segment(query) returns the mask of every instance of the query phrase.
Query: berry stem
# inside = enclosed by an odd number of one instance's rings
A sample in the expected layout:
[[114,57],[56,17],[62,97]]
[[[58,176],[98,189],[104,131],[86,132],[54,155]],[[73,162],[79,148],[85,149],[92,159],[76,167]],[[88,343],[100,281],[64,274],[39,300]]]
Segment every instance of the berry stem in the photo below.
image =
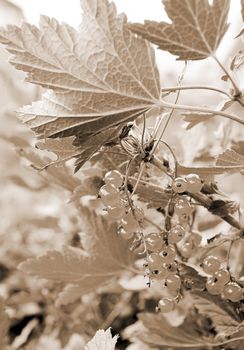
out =
[[169,172],[169,168],[163,164],[163,163],[158,157],[154,155],[151,159],[150,162],[152,164],[158,168],[160,170],[161,170],[172,179],[173,179],[173,177],[171,173]]

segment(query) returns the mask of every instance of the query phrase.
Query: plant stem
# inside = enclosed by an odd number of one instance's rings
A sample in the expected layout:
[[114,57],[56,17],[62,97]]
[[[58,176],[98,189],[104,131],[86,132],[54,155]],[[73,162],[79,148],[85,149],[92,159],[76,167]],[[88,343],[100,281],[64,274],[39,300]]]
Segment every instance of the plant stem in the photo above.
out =
[[[211,210],[210,209],[213,202],[213,200],[206,195],[200,192],[198,193],[188,193],[188,195],[199,203],[211,212]],[[232,215],[228,214],[224,216],[221,216],[217,214],[213,214],[221,217],[221,219],[227,222],[232,226],[238,229],[242,229],[241,225],[240,224]],[[161,161],[158,159],[154,157],[151,163],[164,172],[165,172],[165,168]]]
[[[165,124],[164,125],[163,129],[158,139],[154,145],[152,150],[151,152],[151,156],[153,155],[156,150],[157,147],[165,132],[168,126],[172,116],[173,116],[174,110],[174,108],[173,107],[168,115],[167,115]],[[187,64],[186,66],[186,62],[183,70],[181,74],[178,79],[178,85],[180,88],[181,82],[183,80],[184,74],[186,70]],[[176,98],[175,99],[174,104],[176,105],[178,101],[180,93],[180,90],[177,90]],[[162,120],[161,121],[162,123]]]
[[216,61],[219,66],[223,71],[231,82],[233,86],[234,90],[234,96],[236,96],[240,95],[240,91],[233,78],[228,71],[215,55],[212,56],[215,61]]
[[158,160],[160,159],[154,155],[150,161],[150,164],[152,164],[157,167],[157,168],[161,170],[172,179],[173,179],[173,177],[171,173],[169,172],[169,168],[165,166],[162,162],[162,161]]
[[[189,195],[203,206],[207,209],[209,210],[211,208],[212,202],[213,202],[211,198],[202,193],[189,193]],[[241,229],[241,225],[240,224],[232,215],[228,214],[224,216],[221,216],[222,219],[227,222],[232,226],[238,229]]]
[[235,115],[226,113],[226,112],[215,110],[213,110],[209,108],[193,106],[183,105],[178,105],[171,103],[166,102],[161,100],[161,105],[163,106],[161,107],[173,109],[172,108],[180,110],[185,110],[189,112],[189,111],[206,113],[208,114],[212,114],[216,116],[218,115],[234,121],[244,125],[244,119],[241,119]]
[[198,90],[196,89],[202,90],[206,90],[218,92],[225,95],[231,99],[233,99],[233,96],[232,96],[227,92],[223,90],[216,87],[201,85],[183,85],[181,86],[169,87],[161,88],[161,91],[164,92],[170,91],[187,90]]

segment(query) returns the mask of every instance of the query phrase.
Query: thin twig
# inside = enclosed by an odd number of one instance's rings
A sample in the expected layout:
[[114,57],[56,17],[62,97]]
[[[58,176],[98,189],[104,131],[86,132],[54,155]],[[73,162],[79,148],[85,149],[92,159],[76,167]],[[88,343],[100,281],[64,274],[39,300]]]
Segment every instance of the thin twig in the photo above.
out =
[[138,176],[136,183],[133,189],[132,193],[130,197],[132,197],[136,191],[137,188],[142,176],[143,172],[145,168],[146,164],[143,162],[139,173]]
[[183,86],[179,86],[171,87],[173,86],[162,88],[161,89],[162,92],[172,91],[183,90],[206,90],[218,92],[225,95],[231,99],[234,97],[227,92],[216,87],[200,85],[181,85]]
[[218,115],[223,117],[234,121],[243,125],[244,125],[244,119],[240,119],[238,116],[231,114],[225,113],[227,112],[217,110],[213,110],[209,108],[195,106],[183,105],[178,105],[161,100],[161,105],[163,106],[161,107],[173,109],[172,108],[179,110],[185,110],[189,112],[189,111],[212,114],[215,116],[217,116]]
[[143,114],[143,128],[142,133],[141,140],[142,150],[144,147],[144,140],[146,128],[146,117],[144,112]]
[[231,75],[228,71],[215,55],[212,56],[215,61],[216,61],[219,66],[223,71],[231,82],[233,86],[234,90],[234,96],[238,96],[240,93],[240,91],[236,83]]
[[[170,112],[166,118],[166,122],[165,123],[162,131],[159,137],[157,142],[155,143],[151,152],[151,156],[153,155],[156,150],[156,149],[166,130],[173,115],[175,109],[173,107]],[[186,63],[185,65],[181,75],[179,77],[178,82],[179,87],[183,78],[186,68]],[[176,105],[178,101],[180,94],[180,90],[178,90],[177,93],[174,104]]]

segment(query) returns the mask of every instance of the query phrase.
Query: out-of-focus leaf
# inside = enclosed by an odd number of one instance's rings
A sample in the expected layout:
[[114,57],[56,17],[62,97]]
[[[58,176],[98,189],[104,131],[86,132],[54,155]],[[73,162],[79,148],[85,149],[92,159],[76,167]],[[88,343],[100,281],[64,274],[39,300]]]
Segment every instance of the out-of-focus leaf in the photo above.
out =
[[184,286],[186,289],[197,290],[204,290],[206,285],[206,277],[201,276],[197,270],[188,264],[184,263],[180,263],[179,266],[180,275],[182,279],[182,282]]
[[244,169],[244,164],[242,159],[231,153],[235,151],[228,151],[225,155],[225,151],[223,154],[223,158],[222,155],[221,155],[217,157],[216,165],[203,167],[201,166],[194,166],[190,167],[184,166],[178,163],[177,164],[177,174],[180,175],[186,175],[192,173],[198,174],[202,179],[207,178],[226,173],[235,173],[239,172]]
[[244,168],[244,156],[240,154],[239,154],[233,150],[229,149],[228,149],[218,156],[216,161],[216,165],[221,166],[226,166],[235,169],[237,172],[243,170]]
[[102,178],[98,176],[93,176],[95,177],[86,177],[81,180],[83,182],[78,186],[76,187],[70,199],[70,201],[74,201],[81,198],[83,196],[92,195],[97,196],[100,188],[104,183]]
[[207,0],[162,0],[166,11],[173,24],[163,22],[147,21],[143,24],[130,24],[129,28],[134,32],[146,39],[157,45],[160,49],[168,51],[174,55],[178,56],[179,60],[195,60],[204,59],[212,55],[216,50],[228,27],[227,22],[227,18],[229,10],[229,0],[214,0],[211,6]]
[[242,18],[244,22],[244,0],[241,0],[241,8]]
[[[148,208],[163,208],[167,205],[170,198],[170,193],[168,193],[165,189],[155,185],[152,183],[149,183],[145,184],[139,184],[136,190],[136,194],[138,195],[139,200],[140,200],[147,203],[148,204]],[[134,180],[132,181],[130,180],[134,186],[136,181]]]
[[183,118],[183,119],[187,124],[186,129],[188,130],[192,128],[200,123],[205,122],[214,117],[214,116],[215,115],[211,114],[192,112],[186,112],[182,114]]
[[5,312],[4,307],[4,303],[1,297],[0,300],[0,348],[4,350],[5,350],[6,342],[6,338],[8,330],[9,325],[9,321],[6,313]]
[[29,147],[30,145],[30,144],[27,140],[27,139],[19,135],[9,136],[5,135],[1,133],[0,134],[0,139],[1,139],[10,143],[16,147],[21,148]]
[[115,350],[115,346],[118,338],[118,335],[117,335],[113,337],[112,336],[110,329],[105,330],[107,331],[102,330],[98,330],[92,340],[87,343],[84,350]]
[[61,139],[62,138],[51,139],[47,139],[43,142],[37,142],[36,145],[37,148],[42,150],[46,150],[55,153],[58,157],[57,161],[65,161],[80,154],[80,152],[79,148],[75,147],[73,144],[75,137],[71,136],[72,137],[68,137]]
[[[44,177],[49,183],[51,182],[69,191],[73,192],[76,187],[80,184],[80,180],[72,175],[68,168],[64,165],[60,166],[52,165],[40,172],[40,175]],[[30,162],[32,167],[35,168],[40,169],[44,168],[47,164],[51,163],[51,159],[44,161],[34,150],[30,149],[17,149],[17,153],[23,158]]]
[[[87,0],[82,0],[83,18],[79,32],[65,23],[60,24],[54,19],[42,16],[40,22],[40,29],[32,25],[24,23],[21,28],[12,25],[0,30],[0,42],[6,45],[12,56],[11,62],[16,68],[27,72],[27,81],[49,89],[43,96],[42,100],[21,109],[22,119],[37,134],[38,138],[76,136],[76,146],[84,149],[84,153],[80,154],[79,164],[86,160],[100,147],[112,137],[108,129],[135,118],[160,103],[159,75],[155,61],[154,52],[147,41],[136,36],[126,27],[126,19],[124,15],[117,15],[115,5],[105,0],[95,0],[91,3]],[[96,145],[96,150],[87,149],[86,141],[104,131],[100,146]]]
[[161,314],[151,313],[144,313],[140,314],[138,319],[142,321],[144,328],[141,332],[138,332],[137,336],[139,339],[152,346],[164,346],[182,349],[191,349],[200,348],[204,346],[212,345],[214,342],[212,338],[207,338],[200,335],[195,328],[193,324],[189,325],[184,323],[178,327],[174,327],[169,324],[166,319]]
[[221,336],[227,337],[231,336],[239,331],[244,329],[244,323],[239,322],[234,318],[230,316],[230,314],[225,311],[225,308],[219,306],[203,298],[195,296],[194,299],[196,308],[198,309],[200,313],[205,315],[211,319],[213,323],[215,329],[218,333],[218,335],[223,335]]
[[123,240],[117,233],[117,226],[106,222],[104,218],[95,214],[87,209],[82,208],[82,219],[81,223],[85,233],[82,237],[82,245],[84,250],[69,247],[65,247],[62,252],[56,251],[49,251],[42,256],[30,259],[20,264],[19,268],[23,271],[33,275],[52,280],[72,284],[72,286],[65,290],[59,303],[64,303],[72,299],[95,290],[112,279],[119,276],[123,270],[127,269],[133,262],[133,255],[128,248],[128,243]]
[[224,312],[229,315],[229,317],[236,321],[239,324],[241,321],[241,317],[236,311],[236,309],[234,305],[226,300],[225,300],[219,295],[212,295],[205,290],[202,291],[198,290],[199,291],[195,290],[196,291],[192,291],[192,295],[204,299],[208,302],[213,304],[217,307],[223,310],[223,312]]
[[29,190],[34,191],[38,190],[38,188],[36,189],[31,186],[21,177],[16,175],[11,175],[13,176],[8,176],[8,179],[13,183],[18,186]]

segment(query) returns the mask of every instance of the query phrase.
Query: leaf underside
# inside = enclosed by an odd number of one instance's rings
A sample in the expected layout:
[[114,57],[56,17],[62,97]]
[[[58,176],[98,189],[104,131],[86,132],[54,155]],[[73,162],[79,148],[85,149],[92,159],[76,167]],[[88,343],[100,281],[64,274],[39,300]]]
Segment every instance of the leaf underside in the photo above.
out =
[[117,14],[114,4],[104,0],[81,0],[83,16],[79,32],[65,23],[60,23],[43,15],[40,20],[40,28],[26,23],[19,27],[11,25],[4,29],[0,28],[0,42],[6,45],[7,50],[12,54],[11,62],[15,67],[27,73],[26,81],[42,86],[48,90],[43,94],[42,100],[20,109],[21,118],[36,134],[39,139],[75,136],[73,144],[81,149],[80,162],[86,161],[99,147],[86,146],[86,141],[104,131],[102,145],[111,137],[109,129],[134,119],[158,103],[160,92],[158,70],[155,61],[154,52],[147,41],[134,35],[126,26],[126,16]]
[[211,6],[207,0],[162,0],[165,10],[172,23],[151,21],[147,20],[142,24],[137,23],[129,25],[129,28],[135,33],[155,44],[161,49],[168,51],[172,54],[178,56],[178,60],[197,60],[204,59],[212,55],[216,50],[228,27],[227,18],[230,4],[229,0],[214,0]]

